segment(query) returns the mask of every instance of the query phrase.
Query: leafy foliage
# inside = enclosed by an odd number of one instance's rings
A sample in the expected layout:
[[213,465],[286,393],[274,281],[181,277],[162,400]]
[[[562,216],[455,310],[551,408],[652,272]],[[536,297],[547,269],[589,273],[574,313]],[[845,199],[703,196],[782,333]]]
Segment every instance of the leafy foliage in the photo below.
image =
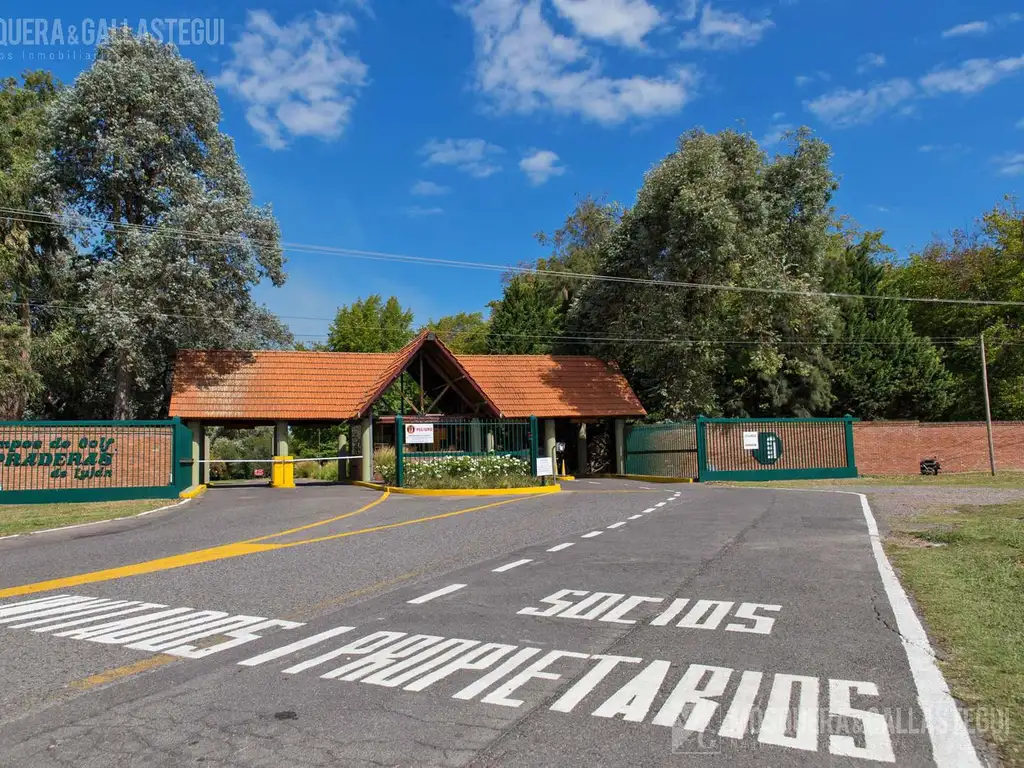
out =
[[[905,302],[841,298],[838,302],[840,318],[839,338],[827,351],[832,365],[833,415],[854,414],[863,419],[901,419],[924,418],[945,412],[951,401],[953,382],[935,346],[915,332]],[[830,248],[824,287],[830,292],[879,296],[891,267],[880,259],[891,252],[882,242],[883,232],[869,232],[863,235],[848,231],[835,234]]]
[[[630,282],[593,281],[584,288],[572,306],[569,334],[609,337],[623,341],[593,342],[589,350],[605,358],[618,361],[649,411],[657,418],[691,417],[695,415],[805,415],[829,409],[832,397],[822,346],[786,344],[792,340],[828,340],[836,324],[836,311],[823,299],[799,294],[819,289],[831,214],[830,199],[837,185],[829,167],[830,147],[803,130],[794,135],[792,152],[769,161],[751,137],[732,131],[710,134],[695,129],[681,137],[677,150],[649,172],[633,208],[626,212],[606,247],[600,272],[617,278],[733,285],[756,289],[775,288],[796,293],[774,294],[685,289]],[[633,344],[635,337],[671,340],[665,343]],[[730,343],[739,339],[758,342],[747,346]]]
[[391,296],[385,303],[379,294],[374,294],[364,299],[359,299],[350,305],[340,307],[330,328],[326,348],[338,352],[391,352],[399,350],[413,338],[412,324],[413,312],[403,308],[396,297]]
[[487,341],[489,325],[480,312],[472,313],[461,313],[445,316],[436,321],[431,320],[423,327],[434,331],[441,340],[454,352],[458,354],[486,354],[488,350]]
[[249,289],[264,278],[279,286],[285,279],[277,224],[269,208],[255,206],[231,140],[217,128],[222,117],[213,84],[173,47],[124,29],[114,30],[98,48],[93,65],[57,96],[47,116],[52,129],[53,150],[45,169],[47,180],[62,189],[72,211],[114,224],[93,228],[74,264],[79,290],[76,301],[87,308],[80,321],[98,377],[91,386],[105,388],[106,414],[117,418],[156,415],[167,408],[170,368],[177,347],[257,347],[287,344],[291,337],[278,320],[251,300]]

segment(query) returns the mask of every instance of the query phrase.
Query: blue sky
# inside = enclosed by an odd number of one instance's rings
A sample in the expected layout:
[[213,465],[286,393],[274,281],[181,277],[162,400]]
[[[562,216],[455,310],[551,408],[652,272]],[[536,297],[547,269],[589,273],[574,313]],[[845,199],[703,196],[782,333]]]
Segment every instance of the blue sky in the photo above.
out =
[[[0,75],[44,65],[68,82],[89,63],[84,34],[103,19],[153,26],[152,19],[223,20],[223,38],[197,44],[176,29],[173,39],[218,85],[225,131],[233,136],[258,202],[272,202],[286,242],[500,264],[515,264],[544,255],[531,236],[558,227],[579,194],[593,193],[631,204],[646,170],[674,148],[677,135],[696,125],[712,130],[741,126],[773,150],[782,130],[807,124],[832,144],[842,185],[836,204],[865,227],[886,229],[889,243],[902,254],[970,221],[1009,193],[1020,193],[1024,174],[1024,14],[1014,2],[821,0],[346,0],[324,3],[138,2],[75,2],[34,3],[30,13],[46,22],[51,40],[16,41],[11,8],[0,22]],[[338,305],[375,292],[396,295],[415,311],[417,322],[459,311],[477,311],[500,294],[499,273],[289,252],[289,281],[283,289],[259,286],[257,296],[280,315],[330,318]],[[325,332],[325,321],[288,320],[294,331],[308,341]],[[55,20],[62,24],[63,45],[52,39]],[[78,29],[78,44],[70,43],[70,27]]]

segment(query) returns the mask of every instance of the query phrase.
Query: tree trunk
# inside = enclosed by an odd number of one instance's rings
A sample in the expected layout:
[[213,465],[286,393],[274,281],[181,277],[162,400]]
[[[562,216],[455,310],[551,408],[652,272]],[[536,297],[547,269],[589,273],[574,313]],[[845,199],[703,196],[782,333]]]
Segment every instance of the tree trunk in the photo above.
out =
[[129,366],[126,352],[120,350],[117,354],[116,365],[115,389],[112,418],[116,420],[131,420],[134,415],[134,407],[133,396],[134,392],[133,377]]
[[19,311],[20,315],[20,322],[23,333],[19,355],[24,384],[19,388],[12,407],[14,420],[22,420],[27,406],[28,393],[26,389],[31,371],[32,362],[31,357],[31,312],[26,293],[21,291]]

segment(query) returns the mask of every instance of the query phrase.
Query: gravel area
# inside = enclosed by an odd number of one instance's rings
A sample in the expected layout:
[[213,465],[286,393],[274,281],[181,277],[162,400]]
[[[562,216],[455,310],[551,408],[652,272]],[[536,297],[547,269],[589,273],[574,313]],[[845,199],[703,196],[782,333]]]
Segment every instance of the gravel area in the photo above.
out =
[[1024,489],[941,486],[926,487],[914,486],[885,486],[864,484],[835,486],[835,490],[859,492],[867,495],[873,511],[882,532],[888,532],[892,526],[892,521],[906,518],[929,511],[946,510],[960,506],[977,506],[1001,504],[1024,500]]

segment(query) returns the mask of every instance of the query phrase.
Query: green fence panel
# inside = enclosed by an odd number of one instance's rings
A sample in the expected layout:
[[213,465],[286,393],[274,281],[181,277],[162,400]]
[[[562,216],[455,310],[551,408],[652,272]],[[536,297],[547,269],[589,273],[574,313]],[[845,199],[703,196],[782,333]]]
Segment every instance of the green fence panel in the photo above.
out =
[[853,440],[853,416],[841,418],[825,418],[731,419],[698,417],[696,427],[698,472],[700,481],[728,480],[741,481],[847,478],[857,477]]
[[191,483],[191,432],[177,419],[154,421],[64,421],[0,422],[0,503],[31,503],[104,501],[143,498],[175,498]]
[[668,422],[659,424],[635,424],[625,426],[625,469],[627,474],[697,479],[698,474],[697,447],[697,432],[695,422]]

